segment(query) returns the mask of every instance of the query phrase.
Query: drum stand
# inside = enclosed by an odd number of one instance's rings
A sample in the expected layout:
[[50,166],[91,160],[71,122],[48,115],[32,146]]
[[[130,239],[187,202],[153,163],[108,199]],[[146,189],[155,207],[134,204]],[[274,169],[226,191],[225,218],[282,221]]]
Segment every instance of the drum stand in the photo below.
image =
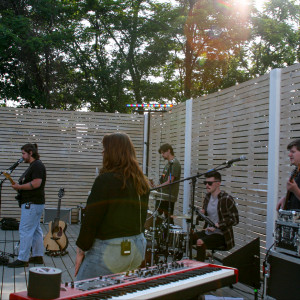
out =
[[181,259],[188,259],[189,257],[189,251],[190,251],[189,247],[190,243],[190,223],[187,219],[186,225],[187,223],[187,233],[185,241],[185,256]]
[[151,241],[152,245],[151,246],[151,266],[155,265],[154,264],[154,253],[155,253],[157,249],[155,249],[155,241],[156,225],[156,219],[158,215],[158,211],[156,211],[158,210],[154,211],[153,216],[153,221],[152,234],[151,232],[152,237]]

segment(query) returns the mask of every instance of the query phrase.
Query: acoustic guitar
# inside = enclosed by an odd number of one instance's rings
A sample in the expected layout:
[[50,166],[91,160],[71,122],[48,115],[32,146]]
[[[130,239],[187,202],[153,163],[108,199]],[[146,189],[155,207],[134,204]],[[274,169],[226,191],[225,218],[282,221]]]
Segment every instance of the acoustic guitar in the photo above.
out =
[[[292,172],[289,180],[291,183],[293,179],[297,176],[300,171],[300,163],[298,166],[297,165],[293,171]],[[288,190],[287,192],[284,205],[283,206],[283,210],[286,210],[287,208],[288,201],[290,197],[290,193]]]
[[60,212],[61,200],[64,195],[64,188],[60,188],[58,195],[59,200],[58,201],[57,215],[55,219],[49,223],[49,231],[45,237],[44,240],[44,246],[46,249],[46,251],[63,251],[67,248],[68,244],[68,239],[65,233],[67,226],[65,222],[61,220],[60,219]]

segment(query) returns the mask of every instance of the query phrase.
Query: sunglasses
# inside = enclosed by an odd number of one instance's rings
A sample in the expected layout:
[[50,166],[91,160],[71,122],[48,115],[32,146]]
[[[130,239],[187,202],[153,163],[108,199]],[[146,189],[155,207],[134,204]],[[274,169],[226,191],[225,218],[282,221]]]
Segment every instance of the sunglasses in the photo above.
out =
[[207,185],[212,186],[213,183],[216,182],[221,182],[219,181],[204,181],[203,184],[205,185],[209,184]]

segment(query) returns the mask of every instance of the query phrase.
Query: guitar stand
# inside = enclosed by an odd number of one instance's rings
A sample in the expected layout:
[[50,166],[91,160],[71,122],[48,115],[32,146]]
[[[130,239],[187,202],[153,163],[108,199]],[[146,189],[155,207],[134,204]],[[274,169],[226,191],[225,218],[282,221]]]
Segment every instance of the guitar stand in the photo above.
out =
[[55,251],[51,250],[48,250],[44,253],[47,255],[52,257],[63,256],[69,253],[67,252],[69,251],[64,250],[60,251],[62,250]]
[[151,235],[151,264],[149,265],[153,266],[155,262],[155,253],[156,253],[158,249],[155,248],[155,234],[157,234],[156,221],[156,219],[158,215],[158,211],[156,210],[153,215],[153,225]]

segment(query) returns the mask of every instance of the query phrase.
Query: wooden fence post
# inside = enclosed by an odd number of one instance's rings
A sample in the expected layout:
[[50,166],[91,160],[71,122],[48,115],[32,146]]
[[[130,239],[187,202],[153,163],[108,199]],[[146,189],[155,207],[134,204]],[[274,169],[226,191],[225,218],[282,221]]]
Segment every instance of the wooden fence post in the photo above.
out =
[[281,90],[281,69],[275,69],[270,72],[270,82],[269,105],[269,133],[268,156],[268,181],[267,204],[267,218],[266,241],[266,249],[268,249],[273,245],[274,239],[273,234],[275,226],[275,222],[277,214],[276,211],[276,205],[278,201],[278,188],[279,166],[279,151],[280,129],[280,112]]
[[148,126],[148,120],[150,117],[150,112],[144,114],[144,130],[143,147],[143,173],[147,175],[148,175],[148,170],[146,169],[150,166],[147,165],[148,161],[149,148],[148,141],[148,136],[150,132],[149,133]]
[[[185,128],[185,144],[184,165],[184,178],[191,176],[191,159],[192,155],[191,151],[192,143],[192,111],[193,101],[194,100],[190,99],[186,101],[186,107]],[[184,181],[183,205],[183,214],[187,214],[189,208],[190,196],[190,181]],[[186,219],[183,223],[183,229],[187,231],[187,226]]]

